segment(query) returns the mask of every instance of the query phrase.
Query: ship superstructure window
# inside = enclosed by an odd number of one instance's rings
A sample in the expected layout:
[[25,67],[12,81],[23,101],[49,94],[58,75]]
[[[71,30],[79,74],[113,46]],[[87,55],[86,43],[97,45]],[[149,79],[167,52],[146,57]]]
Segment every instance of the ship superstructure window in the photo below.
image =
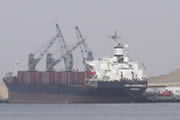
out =
[[122,56],[118,56],[118,63],[123,63],[124,61],[124,57]]

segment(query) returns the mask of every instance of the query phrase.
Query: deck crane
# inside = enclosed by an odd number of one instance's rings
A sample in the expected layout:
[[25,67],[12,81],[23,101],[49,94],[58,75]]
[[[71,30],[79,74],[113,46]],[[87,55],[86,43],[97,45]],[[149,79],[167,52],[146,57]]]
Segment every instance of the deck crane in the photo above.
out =
[[47,45],[48,46],[44,46],[46,47],[41,51],[39,56],[37,57],[35,57],[35,54],[31,53],[29,54],[28,65],[30,71],[35,71],[35,69],[37,65],[43,57],[48,51],[52,46],[57,39],[59,35],[58,33],[57,35],[50,40]]
[[69,51],[66,43],[63,36],[59,26],[60,25],[56,24],[56,29],[59,35],[58,39],[59,37],[59,40],[61,49],[61,53],[64,55],[63,60],[64,58],[65,70],[68,71],[72,71],[73,65],[73,58],[72,51]]
[[[60,58],[56,60],[54,59],[52,54],[50,53],[47,54],[46,65],[47,71],[53,71],[53,68],[60,62],[64,59],[69,60],[67,59],[71,59],[73,58],[68,58],[71,53],[72,56],[72,52],[79,46],[81,46],[79,45],[83,43],[83,41],[80,41],[77,43],[71,48],[67,50],[66,51],[66,52],[62,54]],[[67,68],[66,69],[67,71]]]
[[84,64],[86,70],[88,70],[88,66],[86,65],[85,61],[90,61],[94,60],[93,53],[88,47],[88,46],[85,41],[84,37],[82,35],[78,26],[75,27],[75,28],[77,36],[79,41],[82,41],[82,45],[81,43],[80,47],[83,60],[83,64]]
[[66,49],[67,51],[67,46],[66,41],[65,41],[59,26],[60,25],[56,24],[56,30],[59,35],[58,37],[60,44],[61,52],[64,53],[65,53]]

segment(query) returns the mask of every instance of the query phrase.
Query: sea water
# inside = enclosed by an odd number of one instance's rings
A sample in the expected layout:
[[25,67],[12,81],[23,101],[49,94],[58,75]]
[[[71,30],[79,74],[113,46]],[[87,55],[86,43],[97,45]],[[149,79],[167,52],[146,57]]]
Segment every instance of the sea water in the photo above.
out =
[[180,120],[180,103],[147,103],[143,104],[137,103],[139,104],[130,103],[132,104],[0,104],[0,120]]

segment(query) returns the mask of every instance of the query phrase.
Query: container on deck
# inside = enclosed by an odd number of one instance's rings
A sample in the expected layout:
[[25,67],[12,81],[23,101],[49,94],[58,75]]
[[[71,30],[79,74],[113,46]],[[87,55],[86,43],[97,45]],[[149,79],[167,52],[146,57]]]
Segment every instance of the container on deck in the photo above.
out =
[[70,72],[70,84],[73,85],[75,84],[75,78],[74,75],[75,77],[75,72]]
[[25,71],[18,71],[18,84],[24,84],[25,82]]
[[57,74],[57,80],[56,84],[59,85],[63,84],[63,74],[64,73],[60,72],[55,73]]
[[36,83],[39,84],[41,84],[42,86],[43,82],[43,72],[38,72],[37,79]]
[[84,85],[85,81],[85,74],[87,73],[83,72],[78,72],[78,84],[80,85]]
[[43,85],[49,85],[49,72],[43,72]]
[[49,74],[49,85],[55,85],[55,72],[48,72]]
[[30,83],[31,85],[36,84],[38,77],[38,72],[34,71],[33,72],[29,72],[30,76]]

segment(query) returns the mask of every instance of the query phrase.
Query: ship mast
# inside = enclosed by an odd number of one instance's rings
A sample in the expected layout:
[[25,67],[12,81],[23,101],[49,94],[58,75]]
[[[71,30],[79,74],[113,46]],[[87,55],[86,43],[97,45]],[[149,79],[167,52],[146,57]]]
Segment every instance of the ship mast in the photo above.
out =
[[118,39],[122,38],[119,36],[118,35],[116,30],[113,35],[110,37],[116,42],[118,42]]

